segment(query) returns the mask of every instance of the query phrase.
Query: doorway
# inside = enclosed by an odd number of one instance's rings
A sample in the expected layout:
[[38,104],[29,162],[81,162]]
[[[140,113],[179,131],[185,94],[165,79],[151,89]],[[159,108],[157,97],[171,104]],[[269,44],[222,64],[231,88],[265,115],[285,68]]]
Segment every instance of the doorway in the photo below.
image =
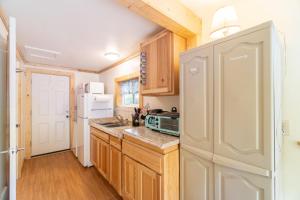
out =
[[69,77],[65,76],[60,76],[54,75],[33,73],[32,76],[32,156],[33,156],[64,150],[70,148],[70,123],[69,112],[70,114],[69,105],[69,89]]

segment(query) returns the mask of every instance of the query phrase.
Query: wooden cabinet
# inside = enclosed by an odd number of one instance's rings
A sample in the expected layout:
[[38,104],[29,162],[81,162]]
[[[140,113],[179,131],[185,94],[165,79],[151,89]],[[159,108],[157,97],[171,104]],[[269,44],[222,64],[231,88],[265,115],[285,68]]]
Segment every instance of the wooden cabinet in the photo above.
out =
[[108,180],[109,180],[109,162],[110,164],[109,157],[109,144],[100,139],[99,138],[98,145],[98,169],[101,174]]
[[132,159],[125,155],[123,158],[123,192],[122,194],[124,199],[133,200],[161,200],[161,176],[154,171],[140,164],[136,161]]
[[184,51],[186,48],[186,40],[183,38],[167,30],[165,30],[152,38],[146,41],[141,44],[141,52],[145,53],[146,59],[146,73],[145,84],[141,84],[141,91],[142,95],[175,95],[179,93],[179,53]]
[[97,169],[98,167],[98,141],[99,139],[93,135],[91,135],[90,138],[90,156],[91,162]]
[[110,168],[109,169],[110,164],[110,146],[108,142],[109,142],[109,135],[101,131],[94,128],[91,128],[90,145],[90,158],[92,163],[103,176],[108,180],[109,180],[110,172],[109,174]]
[[160,200],[161,198],[161,176],[155,172],[144,166],[140,164],[137,164],[137,190],[138,195],[137,193],[138,200]]
[[172,147],[168,150],[162,151],[148,144],[139,141],[136,143],[126,134],[122,144],[123,162],[123,192],[122,194],[125,199],[152,200],[179,200],[179,156],[178,147]]
[[110,154],[109,152],[110,158],[110,173],[109,180],[110,184],[114,187],[117,192],[121,195],[121,171],[122,157],[122,152],[112,145],[110,145]]
[[137,174],[137,162],[133,160],[127,156],[123,156],[123,171],[122,178],[123,176],[122,194],[123,198],[127,200],[136,200],[137,198],[137,184],[136,180]]
[[91,128],[90,144],[91,156],[91,161],[104,178],[106,178],[124,200],[179,200],[179,157],[178,144],[164,149],[145,143],[140,140],[137,141],[127,138],[131,136],[124,135],[123,140],[103,132],[94,128]]

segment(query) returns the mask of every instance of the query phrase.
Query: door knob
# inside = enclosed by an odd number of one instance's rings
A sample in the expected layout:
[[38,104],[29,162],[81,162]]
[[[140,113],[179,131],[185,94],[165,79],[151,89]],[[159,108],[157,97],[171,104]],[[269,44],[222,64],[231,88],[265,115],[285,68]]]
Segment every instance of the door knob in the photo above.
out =
[[25,148],[10,148],[10,149],[3,151],[0,152],[0,154],[4,154],[12,152],[14,154],[15,153],[19,153],[17,152],[25,150]]

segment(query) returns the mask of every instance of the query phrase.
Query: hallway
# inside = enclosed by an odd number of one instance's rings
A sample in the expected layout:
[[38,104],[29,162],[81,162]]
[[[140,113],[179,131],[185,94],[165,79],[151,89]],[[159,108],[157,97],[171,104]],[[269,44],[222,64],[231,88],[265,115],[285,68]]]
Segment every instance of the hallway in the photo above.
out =
[[57,153],[34,158],[25,161],[22,176],[18,181],[17,186],[17,200],[66,200],[70,199],[75,200],[81,200],[85,199],[92,200],[110,200],[121,199],[109,184],[100,175],[95,168],[83,168],[77,160],[76,160],[71,151]]

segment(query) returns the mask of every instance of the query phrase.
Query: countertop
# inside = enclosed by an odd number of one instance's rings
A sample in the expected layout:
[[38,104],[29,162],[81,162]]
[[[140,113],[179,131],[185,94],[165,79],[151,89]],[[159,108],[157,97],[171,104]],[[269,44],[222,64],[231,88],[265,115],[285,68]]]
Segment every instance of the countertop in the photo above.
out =
[[129,135],[127,136],[133,137],[140,140],[144,142],[152,145],[157,147],[161,149],[165,149],[175,145],[178,145],[179,143],[179,137],[172,136],[168,135],[158,132],[152,130],[143,126],[139,126],[141,127],[133,127],[128,129],[124,129],[123,132],[124,135]]
[[144,126],[134,127],[130,126],[126,126],[110,128],[104,126],[99,124],[99,123],[103,123],[117,121],[116,118],[104,118],[100,119],[93,119],[89,120],[89,125],[109,134],[115,137],[122,139],[127,136],[140,140],[145,143],[152,145],[161,149],[165,149],[175,145],[179,145],[179,137],[172,136],[157,132],[147,128]]

